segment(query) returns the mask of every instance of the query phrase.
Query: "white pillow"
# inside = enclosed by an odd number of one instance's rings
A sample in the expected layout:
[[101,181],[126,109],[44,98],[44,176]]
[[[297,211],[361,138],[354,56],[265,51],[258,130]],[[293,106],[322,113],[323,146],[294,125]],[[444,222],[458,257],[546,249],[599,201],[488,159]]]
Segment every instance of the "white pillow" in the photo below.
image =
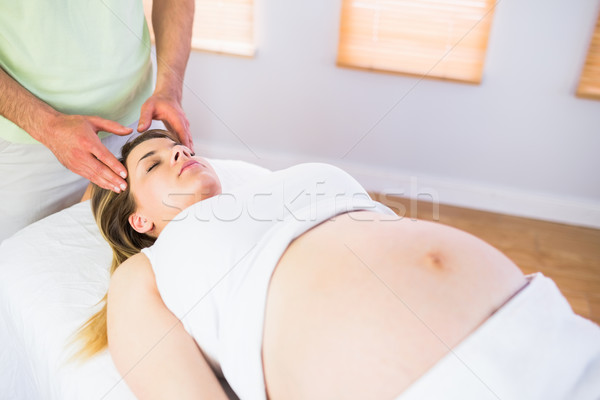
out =
[[[92,215],[89,200],[73,206],[28,226],[0,244],[0,398],[5,399],[48,399],[73,400],[97,398],[122,400],[135,398],[115,368],[109,353],[105,351],[85,363],[65,363],[72,351],[65,346],[72,333],[101,307],[96,304],[106,293],[109,281],[109,270],[112,254],[110,248],[101,236]],[[233,187],[270,171],[261,167],[236,160],[209,160],[222,182],[223,193]]]

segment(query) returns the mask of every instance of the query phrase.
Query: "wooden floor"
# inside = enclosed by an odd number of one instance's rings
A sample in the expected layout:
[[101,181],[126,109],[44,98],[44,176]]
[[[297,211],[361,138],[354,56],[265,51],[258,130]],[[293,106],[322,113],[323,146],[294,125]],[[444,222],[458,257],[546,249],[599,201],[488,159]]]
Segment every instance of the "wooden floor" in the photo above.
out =
[[387,205],[403,217],[432,220],[464,230],[484,240],[500,250],[510,258],[527,274],[539,271],[553,279],[561,291],[568,300],[575,312],[600,324],[600,230],[548,222],[444,205],[439,205],[439,210],[435,210],[430,203],[419,202],[411,209],[411,200],[392,196],[381,196],[371,192],[373,198]]

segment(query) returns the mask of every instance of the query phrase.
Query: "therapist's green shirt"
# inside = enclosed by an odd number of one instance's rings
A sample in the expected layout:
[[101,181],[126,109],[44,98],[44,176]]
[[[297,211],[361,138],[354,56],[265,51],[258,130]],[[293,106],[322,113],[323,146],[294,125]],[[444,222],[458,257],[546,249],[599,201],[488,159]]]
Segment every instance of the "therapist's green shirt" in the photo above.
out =
[[[127,125],[134,123],[139,117],[141,105],[152,93],[153,88],[149,33],[143,11],[142,0],[2,0],[0,4],[0,66],[19,83],[36,96],[60,112],[68,114],[95,115]],[[30,135],[9,120],[0,115],[0,138],[15,143],[37,143]]]

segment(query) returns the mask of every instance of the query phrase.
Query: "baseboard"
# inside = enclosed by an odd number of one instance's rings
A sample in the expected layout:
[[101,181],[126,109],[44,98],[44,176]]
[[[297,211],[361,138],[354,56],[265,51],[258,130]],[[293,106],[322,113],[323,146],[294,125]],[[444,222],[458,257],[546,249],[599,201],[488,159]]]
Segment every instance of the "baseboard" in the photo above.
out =
[[346,160],[317,158],[313,156],[269,152],[264,150],[251,152],[247,149],[231,147],[205,142],[199,142],[196,138],[196,150],[205,157],[239,159],[260,165],[274,170],[305,162],[326,162],[342,168],[354,177],[369,191],[456,206],[504,214],[600,229],[600,202],[557,196],[552,196],[520,190],[514,188],[468,182],[443,178],[401,170],[397,170],[350,162]]

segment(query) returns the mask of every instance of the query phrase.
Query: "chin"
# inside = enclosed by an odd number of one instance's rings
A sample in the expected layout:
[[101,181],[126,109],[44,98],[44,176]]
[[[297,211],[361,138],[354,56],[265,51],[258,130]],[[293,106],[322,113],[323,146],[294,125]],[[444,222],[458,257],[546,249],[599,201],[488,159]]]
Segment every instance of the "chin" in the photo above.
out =
[[221,194],[222,190],[221,184],[219,179],[215,174],[211,174],[203,173],[198,178],[198,186],[195,192],[197,195],[198,201],[204,200],[219,194]]

